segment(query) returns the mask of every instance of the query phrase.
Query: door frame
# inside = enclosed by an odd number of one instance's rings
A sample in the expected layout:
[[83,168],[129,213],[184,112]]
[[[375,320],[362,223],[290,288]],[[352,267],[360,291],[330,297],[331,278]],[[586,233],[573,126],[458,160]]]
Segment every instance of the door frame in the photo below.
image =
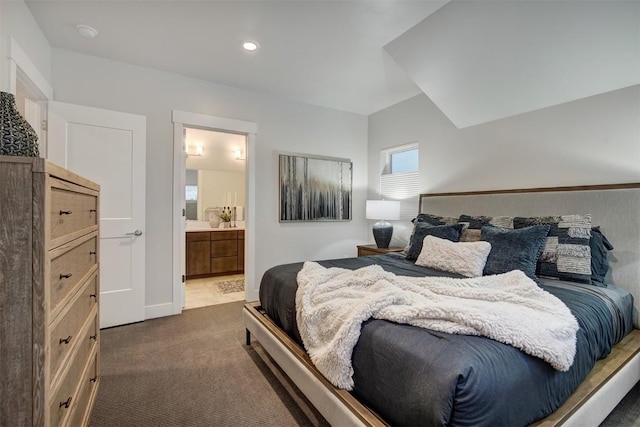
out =
[[246,193],[245,222],[247,226],[245,230],[245,264],[244,268],[245,282],[245,300],[250,301],[257,300],[257,290],[249,285],[256,283],[255,276],[255,228],[254,224],[255,212],[255,155],[257,135],[257,123],[176,110],[172,110],[172,120],[174,125],[173,164],[173,271],[172,279],[173,285],[173,314],[181,314],[183,307],[184,284],[183,277],[186,273],[185,268],[185,243],[186,239],[184,213],[184,182],[186,170],[184,144],[184,127],[191,127],[214,131],[244,135],[246,139],[246,167],[245,171]]
[[[8,52],[6,65],[7,69],[0,73],[3,78],[1,83],[4,91],[11,93],[16,95],[19,84],[26,90],[25,95],[36,104],[37,104],[40,110],[39,114],[41,122],[46,124],[47,116],[47,102],[53,99],[53,89],[46,79],[38,69],[27,54],[13,37],[10,37],[8,44]],[[35,123],[34,127],[39,136],[40,157],[47,158],[48,148],[48,143],[47,127]]]

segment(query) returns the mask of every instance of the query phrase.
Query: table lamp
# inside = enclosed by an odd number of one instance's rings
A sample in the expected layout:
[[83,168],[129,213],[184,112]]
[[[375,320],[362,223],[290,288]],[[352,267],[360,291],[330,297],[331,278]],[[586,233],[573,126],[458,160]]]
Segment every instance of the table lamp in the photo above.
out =
[[366,218],[369,219],[379,220],[373,226],[373,235],[378,248],[388,248],[393,232],[393,226],[386,220],[398,220],[400,217],[400,201],[371,200],[366,200]]

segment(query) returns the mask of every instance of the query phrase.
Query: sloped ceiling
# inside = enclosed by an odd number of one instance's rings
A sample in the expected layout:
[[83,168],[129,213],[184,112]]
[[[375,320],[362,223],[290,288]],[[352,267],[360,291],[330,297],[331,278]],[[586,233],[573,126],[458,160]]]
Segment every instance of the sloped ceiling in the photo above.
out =
[[634,85],[640,84],[640,1],[452,1],[385,46],[385,50],[458,128],[462,128]]
[[[105,1],[24,0],[52,46],[270,94],[297,101],[368,115],[424,92],[458,128],[462,128],[626,87],[640,83],[640,1],[608,0],[470,0],[395,0],[189,1],[185,0]],[[99,35],[91,40],[80,37],[75,28],[78,23],[97,27]],[[250,55],[240,50],[240,42],[248,38],[259,40],[262,49]],[[14,3],[10,1],[2,4],[8,11]]]

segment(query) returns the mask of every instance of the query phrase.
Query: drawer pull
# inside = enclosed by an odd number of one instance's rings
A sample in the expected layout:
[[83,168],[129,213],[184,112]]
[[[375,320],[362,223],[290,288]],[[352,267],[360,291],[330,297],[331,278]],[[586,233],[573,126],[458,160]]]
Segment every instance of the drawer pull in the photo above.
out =
[[70,407],[68,406],[70,406],[72,399],[71,395],[65,402],[60,402],[59,408],[60,406],[60,408],[64,407],[65,409]]
[[69,344],[72,338],[72,336],[69,336],[65,339],[60,338],[59,343],[60,344]]
[[89,254],[91,255],[95,255],[98,253],[95,251],[90,251]]
[[60,274],[59,277],[60,279],[64,279],[71,278],[72,276],[72,274],[70,273],[68,274]]
[[59,215],[71,215],[72,213],[72,211],[66,211],[60,210],[59,213]]
[[97,213],[97,209],[90,209],[89,212],[92,213]]
[[89,297],[92,298],[96,298],[97,300],[97,295],[95,294],[90,294]]
[[96,382],[98,377],[96,376],[92,378],[90,378],[90,382]]
[[97,335],[91,335],[90,338],[90,340],[97,340]]

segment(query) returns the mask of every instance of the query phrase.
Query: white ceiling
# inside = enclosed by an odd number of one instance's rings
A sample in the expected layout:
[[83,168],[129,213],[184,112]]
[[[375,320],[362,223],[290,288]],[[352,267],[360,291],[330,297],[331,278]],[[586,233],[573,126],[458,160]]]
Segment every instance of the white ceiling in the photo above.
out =
[[483,1],[477,2],[451,2],[384,47],[396,61],[457,127],[462,128],[619,89],[640,83],[640,1]]
[[[420,93],[419,89],[383,50],[384,46],[443,5],[446,1],[399,1],[395,0],[327,1],[300,0],[296,1],[88,1],[26,0],[27,5],[52,46],[229,85],[273,94],[293,100],[363,114],[370,114]],[[83,39],[76,31],[76,24],[90,25],[100,32],[95,39]],[[249,54],[241,49],[240,44],[245,39],[255,39],[262,45],[257,52]]]
[[[523,0],[503,1],[393,0],[191,1],[181,0],[95,1],[25,0],[29,8],[52,46],[266,93],[302,102],[368,115],[423,92],[460,128],[557,104],[640,83],[640,1],[563,1]],[[84,39],[76,32],[76,24],[88,24],[100,31],[96,39]],[[240,47],[241,41],[254,38],[262,47],[255,53],[246,53]]]

